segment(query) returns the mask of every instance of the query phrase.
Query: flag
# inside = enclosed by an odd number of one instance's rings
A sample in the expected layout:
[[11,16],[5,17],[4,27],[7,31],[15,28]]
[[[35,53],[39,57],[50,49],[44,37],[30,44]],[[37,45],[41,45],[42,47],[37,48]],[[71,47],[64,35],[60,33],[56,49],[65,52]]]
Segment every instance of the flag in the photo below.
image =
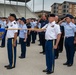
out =
[[5,33],[5,29],[4,28],[0,28],[0,40],[3,39]]

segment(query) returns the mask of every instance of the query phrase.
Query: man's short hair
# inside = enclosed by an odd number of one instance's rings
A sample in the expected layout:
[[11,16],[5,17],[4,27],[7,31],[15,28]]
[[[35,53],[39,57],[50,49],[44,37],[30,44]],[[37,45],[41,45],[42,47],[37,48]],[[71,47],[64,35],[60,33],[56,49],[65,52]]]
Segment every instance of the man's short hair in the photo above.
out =
[[55,17],[55,14],[49,14],[48,17]]
[[9,15],[15,18],[15,21],[17,19],[15,14],[11,14]]

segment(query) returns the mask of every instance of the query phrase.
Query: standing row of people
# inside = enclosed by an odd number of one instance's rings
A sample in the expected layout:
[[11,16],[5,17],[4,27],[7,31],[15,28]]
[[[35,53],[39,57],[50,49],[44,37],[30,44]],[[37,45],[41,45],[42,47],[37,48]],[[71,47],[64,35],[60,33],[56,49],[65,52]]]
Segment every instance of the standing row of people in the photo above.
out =
[[[54,60],[58,58],[59,54],[59,50],[61,53],[63,49],[63,41],[65,37],[65,41],[64,45],[65,43],[66,56],[67,60],[66,63],[62,64],[65,65],[67,65],[69,67],[73,66],[74,62],[75,47],[74,44],[76,44],[76,27],[75,23],[74,18],[72,15],[68,14],[67,14],[63,20],[57,21],[58,20],[58,16],[55,16],[56,15],[52,14],[48,16],[50,17],[48,18],[49,22],[49,23],[46,24],[40,29],[33,30],[39,32],[43,32],[44,30],[45,34],[45,40],[46,40],[45,44],[44,48],[45,46],[44,50],[45,48],[46,62],[46,67],[48,67],[44,70],[42,71],[45,72],[48,74],[49,74],[53,73],[54,69],[53,70],[55,61]],[[43,20],[42,22],[44,23]]]
[[[9,65],[4,66],[8,69],[12,69],[16,67],[16,54],[17,40],[17,36],[19,36],[19,40],[21,47],[21,55],[18,57],[21,59],[26,58],[26,46],[28,46],[29,48],[31,40],[31,35],[32,37],[32,42],[34,45],[36,38],[36,34],[39,33],[39,37],[40,45],[42,45],[42,47],[43,51],[39,53],[44,54],[45,54],[46,58],[46,66],[47,68],[42,72],[47,72],[45,73],[50,74],[54,72],[54,69],[55,59],[57,59],[59,55],[60,54],[58,53],[63,51],[63,47],[64,37],[65,39],[65,43],[66,55],[67,61],[62,65],[68,65],[66,66],[71,67],[73,65],[74,61],[75,48],[74,44],[76,44],[76,26],[74,21],[74,17],[72,15],[68,14],[67,14],[63,20],[59,20],[58,16],[56,16],[53,14],[48,15],[48,20],[45,15],[42,15],[41,20],[40,18],[37,22],[35,19],[27,19],[27,20],[23,17],[17,20],[15,14],[10,14],[10,16],[8,18],[6,25],[7,28],[8,26],[7,33],[7,47],[8,55]],[[12,27],[12,31],[11,29]],[[18,33],[19,31],[19,35]]]
[[[27,19],[27,21],[24,17],[17,19],[15,14],[10,14],[8,18],[7,19],[7,30],[6,28],[7,33],[6,38],[7,36],[7,49],[9,64],[4,66],[6,67],[4,68],[11,69],[12,69],[16,67],[16,55],[17,41],[17,36],[19,36],[19,40],[21,47],[21,55],[18,57],[21,59],[26,58],[26,46],[30,46],[31,38],[32,35],[32,43],[35,43],[36,37],[36,36],[35,31],[30,31],[26,29],[29,28],[35,28],[36,24],[36,21],[33,19]],[[4,41],[3,38],[2,40]],[[35,36],[33,36],[34,34]]]

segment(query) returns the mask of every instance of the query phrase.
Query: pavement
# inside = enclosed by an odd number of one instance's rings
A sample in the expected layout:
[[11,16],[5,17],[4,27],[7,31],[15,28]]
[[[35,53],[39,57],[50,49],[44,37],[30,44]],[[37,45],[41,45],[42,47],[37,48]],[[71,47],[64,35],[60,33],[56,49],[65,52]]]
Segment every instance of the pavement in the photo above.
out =
[[[42,72],[42,70],[46,69],[46,67],[45,63],[46,65],[45,60],[45,55],[40,54],[38,53],[42,51],[42,47],[37,45],[39,44],[37,40],[36,43],[36,44],[31,44],[31,46],[29,47],[27,47],[27,55],[25,59],[20,59],[18,58],[20,55],[20,51],[21,53],[20,49],[20,45],[17,46],[17,60],[16,68],[11,70],[7,70],[7,69],[3,67],[6,65],[8,65],[7,50],[6,46],[5,48],[0,48],[0,75],[47,75],[47,74]],[[55,67],[55,72],[52,74],[50,75],[76,75],[76,54],[75,57],[74,65],[71,67],[63,66],[63,63],[66,62],[66,58],[65,47],[63,53],[60,53],[59,57],[60,58],[56,60]]]

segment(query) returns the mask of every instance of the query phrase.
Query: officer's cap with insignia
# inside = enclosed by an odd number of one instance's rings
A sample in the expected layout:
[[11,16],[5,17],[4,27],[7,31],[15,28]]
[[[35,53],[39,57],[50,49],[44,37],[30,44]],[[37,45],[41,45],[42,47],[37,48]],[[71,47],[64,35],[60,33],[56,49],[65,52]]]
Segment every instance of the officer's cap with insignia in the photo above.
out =
[[15,18],[15,21],[17,19],[15,14],[11,14],[9,15]]
[[49,14],[48,17],[55,17],[55,14]]
[[69,19],[74,19],[74,17],[72,15],[68,14],[65,16],[71,18]]
[[24,22],[25,24],[26,22],[26,20],[23,16],[20,20]]

